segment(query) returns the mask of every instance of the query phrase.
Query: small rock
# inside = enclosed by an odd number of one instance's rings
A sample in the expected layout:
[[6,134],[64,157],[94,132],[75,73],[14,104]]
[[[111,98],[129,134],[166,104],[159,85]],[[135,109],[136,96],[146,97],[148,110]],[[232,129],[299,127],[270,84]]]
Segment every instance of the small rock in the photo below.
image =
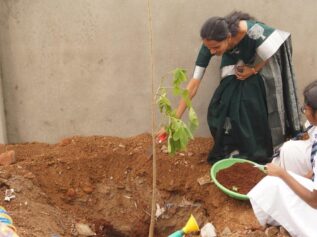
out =
[[215,228],[211,223],[208,223],[204,225],[200,232],[201,236],[202,237],[215,237],[217,236]]
[[5,196],[4,200],[9,202],[16,197],[15,194],[15,190],[13,189],[6,189],[5,192]]
[[229,227],[225,227],[221,234],[221,236],[230,236],[232,233]]
[[15,151],[13,150],[9,150],[11,151],[7,151],[1,154],[0,155],[0,165],[7,166],[12,164],[16,162],[15,153]]
[[85,184],[82,188],[83,191],[87,194],[91,194],[93,191],[93,187],[91,185],[87,184]]
[[76,228],[76,225],[73,223],[71,226],[71,235],[74,236],[78,236],[78,232]]
[[158,203],[156,203],[156,215],[155,213],[156,218],[159,218],[166,210],[163,206],[162,209]]
[[97,189],[97,192],[99,192],[103,194],[110,194],[111,192],[111,187],[110,187],[106,185],[99,185]]
[[72,141],[72,139],[68,138],[64,138],[66,139],[61,140],[59,144],[61,146],[65,146],[71,143]]
[[193,156],[193,153],[192,152],[188,152],[188,157],[189,157]]
[[125,186],[121,184],[118,184],[117,187],[117,189],[121,189],[121,190],[125,189]]
[[120,143],[118,146],[121,148],[125,148],[126,146]]
[[70,187],[67,191],[66,195],[71,198],[74,198],[76,196],[76,192],[75,189],[71,188]]
[[286,229],[284,227],[280,226],[279,230],[280,234],[286,237],[289,237],[290,235]]
[[49,166],[51,166],[55,164],[55,161],[50,161],[46,164]]
[[168,149],[166,145],[162,145],[161,150],[161,152],[166,154],[167,152],[168,154]]
[[167,148],[167,146],[166,145],[162,145],[161,148],[161,150],[166,150]]
[[35,177],[35,175],[31,172],[29,172],[25,174],[24,177],[30,179],[34,179]]
[[142,150],[143,147],[141,146],[137,146],[139,147],[136,147],[132,150],[135,152],[140,152],[138,151]]
[[201,186],[209,183],[213,183],[212,182],[209,175],[208,174],[206,175],[201,177],[197,179],[197,181]]
[[76,229],[79,235],[88,236],[92,236],[96,235],[87,224],[77,223],[76,224]]
[[278,228],[274,226],[271,226],[267,228],[266,227],[265,232],[266,236],[271,237],[277,236],[277,235],[279,231],[279,230]]

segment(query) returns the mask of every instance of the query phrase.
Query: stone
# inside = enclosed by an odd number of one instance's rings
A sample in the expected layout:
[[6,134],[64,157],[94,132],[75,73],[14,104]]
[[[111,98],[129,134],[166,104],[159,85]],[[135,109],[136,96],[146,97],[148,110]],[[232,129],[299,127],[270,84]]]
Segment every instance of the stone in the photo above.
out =
[[35,175],[31,172],[26,173],[24,176],[24,177],[28,179],[34,179],[35,177]]
[[59,144],[61,146],[66,146],[72,142],[73,141],[69,138],[64,138],[66,139],[62,139]]
[[81,188],[82,188],[83,191],[87,194],[91,194],[93,191],[94,190],[91,184],[89,183],[85,183],[87,184],[83,184]]
[[69,188],[67,191],[66,195],[70,198],[74,198],[76,196],[76,192],[74,188]]
[[201,177],[197,179],[197,181],[201,186],[209,183],[212,183],[212,179],[211,181],[210,176],[209,174],[206,175]]
[[77,223],[76,224],[76,229],[79,235],[88,236],[92,236],[96,235],[87,224]]
[[11,151],[7,151],[1,154],[0,155],[0,165],[7,166],[12,164],[16,162],[15,153],[15,151],[13,150],[9,150]]
[[279,230],[278,228],[274,226],[271,226],[265,229],[265,233],[267,237],[274,237],[278,235],[279,231]]
[[215,237],[217,236],[215,228],[212,224],[213,223],[208,223],[206,224],[202,227],[202,228],[200,232],[201,236],[202,237]]
[[221,232],[221,236],[230,236],[232,233],[229,227],[225,227],[223,231]]
[[281,236],[282,235],[284,237],[290,237],[290,235],[286,229],[284,227],[280,226],[279,231]]

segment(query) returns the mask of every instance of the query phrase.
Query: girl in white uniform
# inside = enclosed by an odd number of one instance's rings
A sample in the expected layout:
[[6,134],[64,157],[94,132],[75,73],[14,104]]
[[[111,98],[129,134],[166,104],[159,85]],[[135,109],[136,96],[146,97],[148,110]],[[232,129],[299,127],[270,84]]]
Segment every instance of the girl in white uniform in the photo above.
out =
[[308,177],[311,172],[312,168],[310,159],[311,157],[311,149],[317,135],[317,128],[308,121],[307,120],[305,125],[307,132],[309,138],[302,140],[290,140],[284,143],[279,152],[279,156],[273,159],[272,163],[276,164],[289,171],[291,171],[301,176]]
[[[313,126],[310,131],[310,140],[296,142],[304,142],[300,147],[297,153],[295,152],[296,148],[292,146],[292,142],[284,146],[281,152],[281,157],[284,157],[281,166],[271,163],[266,165],[268,176],[261,180],[248,194],[255,214],[261,225],[265,226],[266,224],[275,225],[282,225],[292,236],[305,237],[317,237],[317,168],[315,164],[317,161],[317,137],[315,134],[317,123],[317,80],[305,87],[304,94],[304,103],[303,110],[308,121]],[[288,158],[284,159],[289,152],[293,154],[295,160]],[[291,171],[285,170],[290,166],[297,174]],[[302,156],[306,153],[306,158],[298,156]],[[306,177],[300,176],[305,175]]]

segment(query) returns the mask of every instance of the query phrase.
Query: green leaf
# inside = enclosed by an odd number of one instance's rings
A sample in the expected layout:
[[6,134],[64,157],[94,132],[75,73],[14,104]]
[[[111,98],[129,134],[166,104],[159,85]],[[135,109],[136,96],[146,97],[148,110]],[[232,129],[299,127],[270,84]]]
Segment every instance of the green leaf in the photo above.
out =
[[170,114],[172,110],[171,104],[168,98],[163,96],[160,96],[157,102],[159,106],[159,107],[161,114],[164,110],[167,114]]
[[194,139],[193,135],[190,129],[186,126],[185,129],[187,137],[191,138],[189,139]]
[[173,135],[173,140],[176,141],[180,139],[182,135],[181,133],[181,129],[180,128],[176,130]]
[[182,128],[183,136],[181,136],[179,142],[180,140],[180,150],[185,150],[187,146],[189,139],[187,135],[186,136],[186,132],[184,128],[183,130]]
[[199,124],[198,118],[196,113],[192,107],[190,108],[189,109],[189,127],[191,132],[192,132],[198,128]]
[[173,78],[174,76],[173,85],[175,87],[180,87],[180,85],[181,83],[186,81],[187,80],[186,71],[184,69],[180,68],[176,68],[173,72]]
[[187,90],[183,90],[182,95],[181,95],[185,102],[187,106],[187,107],[191,107],[191,101],[189,97],[189,91]]
[[174,96],[178,96],[178,95],[182,94],[183,90],[182,89],[178,87],[174,87],[173,90],[173,94]]

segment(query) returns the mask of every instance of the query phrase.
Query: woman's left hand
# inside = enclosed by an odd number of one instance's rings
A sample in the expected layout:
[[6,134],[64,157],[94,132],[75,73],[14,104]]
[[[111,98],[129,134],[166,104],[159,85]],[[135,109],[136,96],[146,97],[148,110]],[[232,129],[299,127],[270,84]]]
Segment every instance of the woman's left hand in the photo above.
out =
[[244,80],[251,76],[255,74],[255,69],[253,67],[249,67],[244,65],[245,66],[237,66],[235,70],[235,74],[238,80]]

